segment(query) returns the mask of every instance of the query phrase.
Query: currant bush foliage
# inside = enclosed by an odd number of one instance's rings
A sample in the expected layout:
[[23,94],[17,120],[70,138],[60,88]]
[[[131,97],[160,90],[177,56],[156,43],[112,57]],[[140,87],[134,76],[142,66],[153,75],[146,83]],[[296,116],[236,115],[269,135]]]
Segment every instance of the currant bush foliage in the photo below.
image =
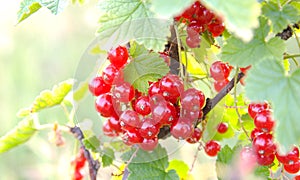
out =
[[[288,151],[292,145],[300,143],[300,133],[298,113],[300,109],[300,72],[298,62],[290,53],[286,41],[276,35],[286,29],[299,26],[300,14],[300,5],[299,1],[269,0],[260,1],[252,0],[202,0],[201,3],[218,15],[210,19],[211,23],[217,21],[224,22],[226,29],[221,37],[215,37],[207,31],[196,34],[199,42],[195,48],[189,48],[186,40],[188,32],[186,27],[194,22],[182,22],[188,19],[179,19],[175,22],[173,18],[184,12],[186,8],[195,2],[191,0],[168,0],[164,1],[154,0],[118,0],[101,0],[99,4],[100,14],[97,34],[100,40],[98,48],[93,51],[95,55],[108,51],[119,45],[128,45],[130,58],[123,69],[124,75],[124,80],[132,84],[134,88],[140,92],[147,94],[149,87],[149,82],[156,82],[168,73],[170,69],[158,52],[164,52],[169,38],[175,36],[175,41],[180,46],[176,50],[178,54],[178,59],[185,67],[189,75],[184,75],[184,69],[180,72],[186,87],[194,86],[202,91],[206,86],[205,96],[212,99],[217,92],[213,90],[211,75],[209,69],[215,60],[222,61],[231,69],[225,79],[229,82],[228,77],[235,79],[241,70],[246,76],[244,88],[236,85],[233,92],[227,94],[205,117],[199,125],[203,134],[201,142],[207,143],[211,140],[220,141],[222,146],[216,160],[216,169],[219,179],[227,178],[231,171],[236,170],[235,160],[244,147],[252,142],[250,133],[255,127],[253,119],[249,115],[246,107],[249,102],[258,102],[268,101],[273,113],[276,126],[272,134],[283,150]],[[130,148],[119,141],[101,142],[91,130],[84,131],[86,137],[82,140],[85,147],[95,154],[99,153],[100,159],[103,167],[113,165],[118,153],[122,153],[121,158],[127,164],[124,171],[123,177],[130,179],[187,179],[189,168],[183,161],[169,160],[166,149],[159,144],[151,153],[135,147]],[[17,116],[26,118],[17,125],[18,126],[0,138],[0,153],[4,152],[27,141],[38,129],[32,117],[42,110],[64,103],[73,88],[73,80],[67,80],[50,90],[43,91],[34,101],[31,106],[20,110]],[[57,14],[63,11],[68,1],[58,0],[22,0],[18,14],[18,24],[44,6],[53,14]],[[266,179],[270,177],[269,167],[274,171],[278,170],[279,162],[275,160],[266,166],[256,167],[254,176],[259,176]],[[71,98],[78,103],[84,98],[88,88],[88,82],[82,82]],[[221,122],[228,124],[228,129],[224,134],[218,133],[216,129]],[[251,65],[251,69],[247,72],[240,69]],[[201,79],[201,83],[188,83],[196,79]],[[297,36],[297,31],[295,27],[290,33]],[[83,3],[83,0],[72,0],[73,3]],[[292,61],[288,61],[289,56],[293,58]],[[274,160],[275,152],[271,153]],[[300,160],[292,163],[299,164]],[[220,149],[211,149],[215,152]],[[75,110],[74,105],[69,105]],[[170,30],[174,30],[173,35]],[[264,155],[264,151],[259,155]],[[193,29],[201,28],[198,26]]]

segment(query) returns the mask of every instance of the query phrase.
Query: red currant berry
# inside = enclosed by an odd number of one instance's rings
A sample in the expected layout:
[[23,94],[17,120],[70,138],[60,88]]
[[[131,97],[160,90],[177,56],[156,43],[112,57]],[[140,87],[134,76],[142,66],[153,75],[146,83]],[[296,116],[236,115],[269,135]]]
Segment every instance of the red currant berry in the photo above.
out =
[[202,137],[202,133],[203,133],[199,128],[195,128],[193,133],[191,137],[187,138],[186,141],[191,144],[197,143],[200,139]]
[[114,110],[114,108],[112,102],[112,96],[108,93],[104,93],[106,94],[103,94],[97,97],[95,103],[95,107],[97,111],[101,114],[101,116],[105,117],[109,117],[114,115],[116,114]]
[[132,85],[131,87],[131,84],[127,82],[122,82],[124,83],[119,83],[115,85],[112,91],[112,93],[114,96],[115,97],[121,102],[125,102],[126,103],[131,101],[134,97],[135,90],[134,89]]
[[257,113],[262,110],[270,108],[269,107],[269,105],[268,104],[264,102],[265,103],[250,103],[248,106],[248,113],[250,116],[250,117],[254,119]]
[[208,141],[205,145],[204,149],[207,155],[211,156],[212,157],[216,156],[221,149],[221,147],[219,143],[219,142],[213,140],[209,140],[211,141]]
[[165,52],[161,52],[160,55],[161,58],[163,58],[165,63],[169,66],[170,66],[171,62],[170,56]]
[[103,80],[105,83],[110,85],[114,83],[113,82],[116,76],[117,77],[119,73],[119,70],[112,64],[111,64],[109,65],[103,70],[102,74]]
[[170,131],[173,137],[175,137],[177,139],[186,139],[190,137],[193,133],[193,129],[194,129],[191,124],[185,123],[189,120],[185,120],[183,117],[179,117],[178,121],[177,123],[172,125],[171,127],[171,131]]
[[134,106],[134,110],[138,113],[144,116],[145,116],[151,113],[151,110],[149,98],[148,96],[141,96],[135,101]]
[[118,68],[122,67],[127,61],[128,57],[128,53],[127,48],[122,46],[118,46],[116,49],[112,49],[108,54],[108,58],[113,65]]
[[160,92],[159,81],[152,83],[149,88],[148,90],[148,94],[150,97],[156,94],[160,94]]
[[254,128],[251,132],[251,138],[252,140],[259,135],[263,133],[264,133],[264,132],[256,128]]
[[275,155],[274,154],[264,155],[259,155],[258,153],[257,158],[257,163],[260,165],[264,166],[268,166],[272,164],[275,158]]
[[273,141],[273,138],[271,134],[266,134],[264,133],[259,135],[255,138],[254,139],[252,143],[253,143],[253,147],[256,153],[260,155],[269,156],[267,155],[274,154],[276,151],[276,146]]
[[122,137],[123,142],[128,145],[136,144],[144,142],[143,141],[143,139],[139,133],[138,129],[133,129],[125,131]]
[[156,137],[152,139],[143,139],[143,142],[139,144],[139,147],[144,150],[147,151],[151,151],[155,149],[157,147],[158,143],[158,138]]
[[278,158],[278,161],[284,164],[289,164],[291,161],[296,162],[299,158],[299,151],[298,147],[294,146],[292,150],[286,154],[284,155],[283,155],[278,152],[276,152],[276,155],[275,153],[277,160]]
[[180,98],[181,98],[180,101],[182,108],[188,111],[199,111],[204,107],[205,103],[205,97],[202,91],[200,91],[194,88],[187,89],[189,90],[184,91]]
[[208,29],[212,34],[213,37],[217,37],[221,35],[224,31],[225,29],[225,25],[224,27],[223,23],[217,23],[219,22],[215,23],[217,22],[213,23],[212,23],[208,25]]
[[217,128],[218,133],[223,134],[227,132],[228,128],[228,123],[224,122],[223,122],[219,123],[219,124]]
[[229,77],[231,70],[230,66],[228,64],[221,61],[217,61],[213,63],[210,68],[210,73],[212,77],[215,81],[217,81],[221,82],[225,80]]
[[74,171],[74,176],[73,174],[72,180],[82,180],[83,178],[83,173],[82,175],[81,171]]
[[263,131],[264,132],[268,132],[272,131],[273,128],[275,123],[274,119],[272,117],[271,111],[269,110],[264,109],[257,113],[254,119],[254,123],[257,129],[259,129]]
[[118,135],[118,133],[111,128],[108,122],[109,121],[105,121],[103,125],[102,130],[104,134],[105,135],[111,137],[117,137]]
[[125,125],[133,127],[140,128],[141,126],[141,121],[137,113],[137,112],[127,109],[129,110],[126,110],[121,114],[119,118],[120,124],[124,129],[124,125],[126,127]]
[[105,93],[109,92],[111,88],[111,85],[105,83],[102,77],[100,76],[98,77],[96,77],[92,79],[93,80],[89,82],[89,90],[94,96],[98,96]]
[[116,116],[112,116],[108,118],[108,123],[111,128],[112,129],[117,132],[122,132],[121,127],[119,120]]
[[144,117],[143,122],[139,130],[140,134],[143,138],[151,139],[155,137],[156,137],[156,136],[159,132],[159,126],[158,128],[157,124],[153,124],[155,123],[152,118],[145,118]]
[[240,159],[242,164],[245,164],[245,167],[249,168],[250,169],[251,169],[256,165],[257,159],[256,153],[254,151],[252,147],[250,147],[246,146],[245,148],[244,146],[240,152]]
[[217,92],[219,92],[230,82],[228,81],[230,80],[226,79],[223,81],[215,81],[214,83],[214,87]]
[[186,40],[186,44],[191,48],[195,48],[200,47],[200,45],[201,39],[199,35],[195,35],[197,36],[187,36]]
[[300,175],[296,175],[293,180],[300,180]]
[[[160,86],[161,92],[165,99],[175,104],[177,99],[184,90],[184,86],[182,81],[177,75],[171,74],[167,74],[167,75],[163,77],[160,81]],[[175,99],[175,103],[174,101]]]
[[289,173],[293,174],[297,173],[300,169],[300,161],[299,159],[296,161],[288,164],[284,164],[284,170],[288,172]]

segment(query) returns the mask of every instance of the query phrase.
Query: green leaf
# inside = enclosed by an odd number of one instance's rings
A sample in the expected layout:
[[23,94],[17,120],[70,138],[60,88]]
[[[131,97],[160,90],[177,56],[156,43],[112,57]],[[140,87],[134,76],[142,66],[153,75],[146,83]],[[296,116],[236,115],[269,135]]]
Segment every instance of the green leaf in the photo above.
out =
[[52,91],[48,90],[42,91],[39,96],[36,97],[36,98],[30,107],[28,108],[21,109],[17,114],[18,117],[24,117],[32,113],[33,113],[37,112],[46,108],[52,107],[59,104],[63,101],[65,97],[72,89],[74,80],[70,79],[60,83],[60,84],[53,87]]
[[56,15],[62,12],[67,5],[68,5],[68,1],[66,0],[41,0],[42,5],[48,8],[52,13],[52,14]]
[[151,9],[155,12],[161,16],[165,18],[171,18],[176,15],[180,14],[182,12],[189,6],[193,3],[193,0],[166,0],[162,1],[160,0],[152,0],[152,5]]
[[210,140],[215,136],[217,132],[216,128],[221,121],[222,121],[224,113],[224,110],[225,98],[224,98],[216,105],[208,115],[208,120],[206,126],[206,127],[203,133],[203,137],[202,137],[205,142]]
[[100,142],[96,136],[94,134],[93,136],[86,138],[83,139],[83,142],[86,148],[92,150],[94,152],[98,152],[99,146],[100,146]]
[[130,83],[138,90],[145,93],[148,91],[149,86],[148,81],[152,81],[152,82],[156,81],[161,78],[169,72],[169,69],[167,65],[164,61],[163,58],[160,58],[158,53],[152,52],[150,52],[136,43],[133,43],[131,47],[135,49],[134,53],[131,49],[130,53],[134,59],[130,61],[131,62],[127,65],[126,65],[123,71],[124,73],[124,80]]
[[20,5],[20,10],[18,12],[18,18],[17,22],[19,23],[21,22],[37,11],[42,7],[40,3],[40,0],[23,0]]
[[279,7],[278,4],[278,3],[273,2],[269,2],[263,4],[262,10],[265,16],[269,18],[271,20],[272,24],[272,29],[274,33],[276,33],[280,32],[286,28],[289,24],[293,23],[297,23],[300,19],[300,17],[299,10],[298,10],[293,6],[289,4],[284,5],[283,7]]
[[118,140],[120,141],[115,141],[109,142],[109,146],[111,146],[115,151],[120,152],[125,152],[130,150],[130,147],[124,144],[122,140]]
[[232,65],[236,66],[245,67],[249,65],[253,65],[263,60],[268,59],[282,60],[284,52],[286,48],[285,42],[277,37],[274,37],[269,40],[265,39],[268,34],[270,29],[265,18],[260,18],[260,27],[255,30],[255,36],[250,42],[246,43],[234,37],[229,38],[226,43],[222,49],[222,60],[228,62]]
[[255,175],[265,179],[269,179],[270,173],[269,167],[267,166],[259,166],[255,169],[254,173]]
[[187,164],[183,161],[174,159],[175,160],[170,161],[169,165],[167,169],[167,170],[171,170],[174,169],[177,173],[180,179],[187,179],[189,168]]
[[251,39],[253,35],[253,34],[252,30],[257,27],[258,27],[258,17],[260,14],[260,4],[255,0],[225,0],[227,1],[221,0],[204,0],[205,4],[206,4],[211,8],[222,15],[223,18],[224,16],[226,28],[240,38],[246,41],[252,40]]
[[37,130],[35,126],[34,121],[32,117],[27,117],[27,118],[19,122],[17,126],[13,129],[0,138],[0,154],[9,150],[19,145],[24,143],[30,139],[35,133]]
[[232,149],[227,145],[223,146],[225,147],[222,147],[220,152],[218,153],[216,163],[216,169],[218,178],[221,178],[226,176],[226,172],[229,170],[226,168],[230,167],[231,164],[233,159],[236,154],[237,151],[239,150],[240,146],[237,146]]
[[276,121],[276,128],[274,129],[275,135],[276,140],[288,150],[291,145],[300,143],[300,133],[299,118],[298,114],[300,107],[300,95],[299,91],[300,87],[300,69],[298,69],[291,74],[286,74],[282,62],[278,62],[270,60],[268,61],[264,61],[259,64],[251,69],[248,74],[246,80],[246,94],[251,100],[256,101],[260,101],[267,100],[272,103],[272,108],[274,111],[274,117]]
[[113,0],[106,0],[101,2],[99,6],[102,14],[99,20],[99,24],[100,26],[98,30],[99,39],[101,39],[102,49],[109,50],[112,46],[116,46],[134,39],[139,43],[143,44],[147,49],[151,49],[155,51],[164,51],[165,45],[167,41],[166,37],[170,35],[170,31],[169,28],[172,22],[167,20],[161,19],[156,18],[156,15],[150,9],[151,5],[149,1],[131,0],[121,0],[117,1]]
[[204,61],[205,56],[207,56],[207,49],[211,47],[211,45],[207,39],[206,39],[204,35],[201,35],[201,39],[200,46],[199,48],[192,48],[192,52],[193,52],[195,58],[199,63]]
[[113,149],[106,147],[105,147],[103,151],[104,155],[103,153],[102,159],[103,167],[105,167],[110,166],[115,158],[115,157]]
[[[168,166],[168,157],[166,149],[164,148],[160,145],[158,145],[152,152],[144,151],[140,149],[139,148],[136,154],[136,155],[128,166],[129,173],[130,173],[128,178],[129,180],[136,179],[154,179],[161,180],[159,179],[168,180],[179,179],[179,178],[177,174],[174,170],[171,170],[167,171],[166,169]],[[128,161],[136,150],[136,148],[131,148],[133,149],[123,154],[121,157],[124,161]]]
[[73,99],[78,102],[79,101],[83,99],[87,93],[88,91],[88,82],[83,82],[79,84],[78,88],[74,91],[73,95]]

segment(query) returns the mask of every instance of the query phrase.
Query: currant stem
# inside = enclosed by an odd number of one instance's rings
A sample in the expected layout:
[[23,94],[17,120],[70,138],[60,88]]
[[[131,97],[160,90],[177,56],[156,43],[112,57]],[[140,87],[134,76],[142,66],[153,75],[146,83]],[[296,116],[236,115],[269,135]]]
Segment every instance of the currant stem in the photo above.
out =
[[88,162],[89,168],[90,179],[92,180],[96,180],[97,179],[96,175],[97,176],[98,169],[100,168],[100,164],[98,160],[94,160],[91,155],[90,153],[85,147],[83,142],[84,136],[80,128],[76,126],[70,128],[70,132],[79,140],[81,147],[82,148],[84,149],[84,155]]
[[300,54],[293,54],[291,55],[284,55],[284,59],[292,58],[299,57],[300,57]]
[[242,123],[241,115],[240,115],[237,105],[237,89],[236,87],[238,74],[239,72],[238,67],[236,67],[236,73],[234,79],[234,85],[235,83],[234,90],[234,104],[236,113],[238,117],[238,120],[242,129],[248,138],[251,143],[251,139],[248,133],[244,127]]

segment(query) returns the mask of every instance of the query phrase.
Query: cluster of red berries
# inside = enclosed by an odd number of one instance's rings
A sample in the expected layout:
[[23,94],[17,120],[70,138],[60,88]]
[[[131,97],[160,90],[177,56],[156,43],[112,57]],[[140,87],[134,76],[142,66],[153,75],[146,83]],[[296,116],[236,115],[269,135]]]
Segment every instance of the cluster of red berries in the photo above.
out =
[[213,37],[216,37],[221,35],[225,29],[224,25],[221,18],[217,16],[198,1],[195,1],[191,6],[186,9],[183,13],[175,17],[175,20],[187,24],[187,30],[186,28],[187,34],[186,43],[190,48],[194,48],[199,46],[201,40],[199,34],[204,32],[207,30],[211,33]]
[[216,61],[211,65],[210,70],[211,77],[215,80],[214,83],[214,87],[217,92],[221,91],[229,82],[228,78],[233,67],[229,65],[228,64],[221,61]]
[[264,102],[265,103],[250,103],[248,106],[248,113],[250,117],[254,119],[254,123],[255,127],[252,131],[251,134],[252,143],[252,147],[256,156],[256,160],[258,164],[263,165],[271,165],[276,157],[280,163],[282,163],[284,168],[286,172],[294,174],[298,172],[300,168],[299,151],[298,147],[294,146],[292,150],[285,155],[281,155],[281,154],[277,152],[277,147],[273,140],[273,136],[272,134],[275,122],[272,116],[272,113],[270,109],[268,104]]
[[82,180],[84,176],[83,175],[82,169],[84,168],[86,161],[86,159],[84,155],[84,150],[81,148],[76,156],[74,160],[71,161],[71,166],[73,170],[72,176],[72,180]]
[[89,84],[89,90],[96,97],[95,104],[96,109],[102,117],[108,118],[103,125],[103,133],[108,136],[113,137],[121,136],[124,143],[128,145],[138,144],[143,150],[152,150],[158,145],[158,135],[162,127],[169,126],[171,134],[178,139],[184,139],[190,143],[194,143],[198,142],[203,132],[198,128],[194,128],[198,119],[202,118],[203,114],[202,109],[205,104],[205,97],[202,92],[194,88],[184,90],[183,82],[179,76],[169,73],[156,82],[149,82],[150,86],[147,93],[142,94],[138,91],[129,83],[123,80],[122,67],[126,65],[129,55],[125,47],[120,46],[108,52],[108,58],[111,63],[103,70],[102,75],[96,77],[91,80]]

